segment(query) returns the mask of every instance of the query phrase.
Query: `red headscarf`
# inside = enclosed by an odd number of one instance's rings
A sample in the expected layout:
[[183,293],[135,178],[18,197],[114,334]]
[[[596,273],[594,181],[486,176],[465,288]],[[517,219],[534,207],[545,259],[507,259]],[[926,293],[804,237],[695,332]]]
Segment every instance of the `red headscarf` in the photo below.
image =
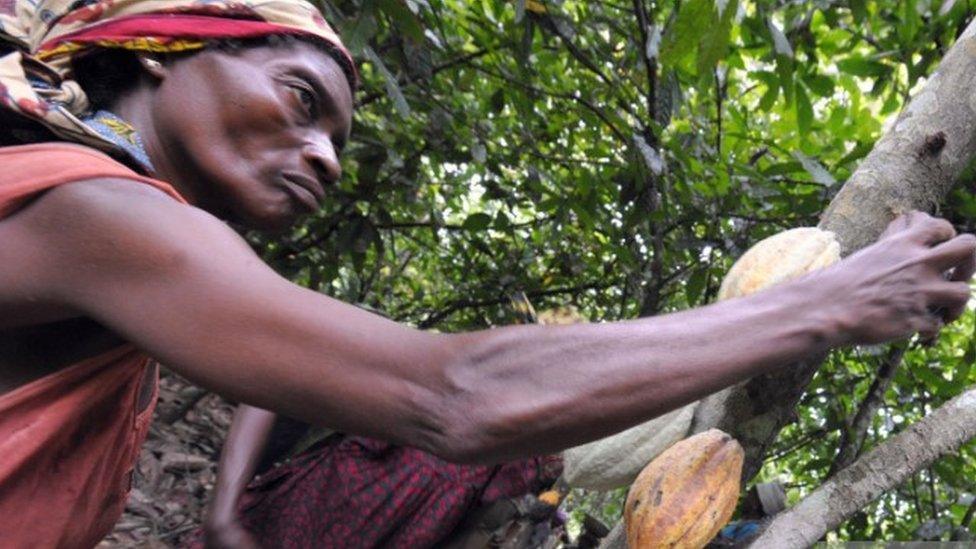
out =
[[328,45],[338,52],[355,78],[353,61],[338,36],[314,5],[302,0],[87,0],[0,0],[0,46],[9,43],[15,50],[0,58],[0,106],[41,122],[60,137],[111,152],[118,152],[116,144],[102,136],[83,120],[90,112],[88,99],[71,74],[71,59],[81,53],[97,48],[117,48],[137,51],[166,52],[193,51],[215,41],[256,38],[274,35],[299,36]]

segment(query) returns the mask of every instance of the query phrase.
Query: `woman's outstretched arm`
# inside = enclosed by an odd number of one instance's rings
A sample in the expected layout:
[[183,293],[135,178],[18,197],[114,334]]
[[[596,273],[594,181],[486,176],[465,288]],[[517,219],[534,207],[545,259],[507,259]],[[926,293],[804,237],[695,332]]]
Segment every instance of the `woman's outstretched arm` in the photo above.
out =
[[693,310],[629,322],[553,327],[525,326],[454,335],[434,334],[412,329],[289,283],[260,261],[241,238],[214,217],[137,184],[116,179],[61,185],[0,224],[0,306],[25,300],[67,308],[97,320],[190,379],[229,398],[344,431],[413,446],[456,461],[487,461],[551,452],[613,433],[661,414],[737,382],[840,345],[879,342],[936,329],[944,316],[955,317],[968,299],[976,239],[968,235],[956,237],[949,223],[919,214],[901,222],[877,244],[820,273],[747,297]]

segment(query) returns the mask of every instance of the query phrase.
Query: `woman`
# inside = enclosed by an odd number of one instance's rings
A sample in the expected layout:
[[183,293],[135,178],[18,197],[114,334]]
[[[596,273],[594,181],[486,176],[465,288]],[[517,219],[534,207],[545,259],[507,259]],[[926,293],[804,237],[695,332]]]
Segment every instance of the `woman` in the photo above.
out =
[[[430,547],[445,541],[472,511],[501,500],[540,492],[552,485],[561,471],[561,461],[557,456],[514,461],[495,466],[453,464],[422,451],[367,438],[337,434],[324,438],[281,465],[271,467],[269,463],[288,454],[287,447],[301,437],[301,425],[266,411],[242,404],[237,410],[222,453],[218,478],[202,538],[198,533],[192,547],[208,546],[218,548],[257,547],[300,548],[325,547]],[[261,476],[252,482],[256,470]]]
[[[0,60],[0,100],[4,143],[43,142],[29,146],[1,149],[0,217],[20,218],[31,200],[60,183],[98,178],[141,183],[133,188],[175,205],[222,202],[213,209],[256,227],[280,227],[318,204],[308,195],[322,192],[321,185],[339,177],[336,152],[348,133],[355,74],[350,56],[316,10],[302,2],[63,2],[6,2],[0,8],[4,55]],[[4,456],[0,462],[0,539],[4,546],[91,547],[109,531],[123,509],[134,462],[152,414],[156,388],[156,370],[144,356],[98,324],[58,307],[13,307],[4,308],[0,410],[0,440]],[[226,129],[219,124],[196,123],[193,139],[181,139],[181,146],[144,140],[142,136],[169,139],[167,122],[182,118],[184,124],[208,120],[195,105],[227,125],[247,119],[232,112],[248,98],[250,107],[264,107],[263,126],[236,125],[233,137],[215,136],[210,128]],[[259,179],[262,165],[293,167],[294,172],[282,171],[277,194],[243,188]],[[156,128],[158,112],[132,105],[145,99],[146,81],[151,81],[166,118]],[[149,175],[172,181],[202,181],[201,170],[223,170],[223,174],[206,179],[225,186],[169,185]],[[277,149],[299,151],[294,157],[273,158],[257,141],[272,138]],[[195,53],[195,63],[220,60],[185,77],[189,63],[174,60]],[[255,46],[221,57],[210,47],[236,45]],[[237,79],[260,70],[267,76],[245,86]],[[266,37],[292,37],[293,41],[266,46]],[[179,147],[193,147],[207,154],[182,155]],[[254,156],[259,148],[270,161],[261,165]],[[232,88],[237,98],[230,104],[224,95]],[[298,119],[315,115],[314,125]],[[317,108],[329,109],[319,121]],[[53,141],[85,144],[85,148]],[[154,131],[136,131],[149,124]]]
[[[232,399],[336,429],[423,450],[459,462],[491,462],[554,451],[609,434],[671,410],[736,382],[840,345],[886,341],[920,330],[933,333],[965,307],[976,245],[972,236],[956,236],[949,223],[920,214],[900,218],[881,242],[832,268],[750,297],[657,318],[602,325],[509,328],[454,336],[413,330],[291,284],[265,266],[223,220],[252,228],[281,229],[315,209],[341,174],[338,158],[350,132],[355,77],[348,53],[311,5],[297,0],[216,1],[108,0],[21,0],[0,2],[0,32],[7,43],[0,61],[0,100],[4,144],[33,143],[0,148],[0,529],[0,538],[8,546],[92,546],[110,529],[123,507],[132,467],[155,399],[155,373],[150,356],[203,386]],[[294,36],[284,44],[268,44],[268,36]]]

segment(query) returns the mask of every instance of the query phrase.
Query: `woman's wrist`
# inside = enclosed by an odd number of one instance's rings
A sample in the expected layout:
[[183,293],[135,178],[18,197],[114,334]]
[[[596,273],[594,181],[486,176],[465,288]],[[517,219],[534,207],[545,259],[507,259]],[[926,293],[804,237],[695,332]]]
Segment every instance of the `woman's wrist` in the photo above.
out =
[[851,308],[844,300],[837,298],[844,293],[832,289],[826,273],[818,273],[786,284],[779,288],[785,302],[797,320],[805,322],[804,329],[809,333],[818,352],[825,352],[834,348],[846,346],[852,343],[849,329],[845,328],[849,323]]
[[237,523],[236,504],[234,498],[227,499],[218,497],[213,500],[204,519],[204,527],[209,530],[216,530]]

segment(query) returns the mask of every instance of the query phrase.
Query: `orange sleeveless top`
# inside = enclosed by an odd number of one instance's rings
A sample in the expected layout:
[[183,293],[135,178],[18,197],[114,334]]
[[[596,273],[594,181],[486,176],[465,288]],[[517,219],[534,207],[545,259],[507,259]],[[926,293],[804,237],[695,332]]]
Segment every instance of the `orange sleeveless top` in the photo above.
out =
[[[123,511],[140,446],[146,435],[156,399],[154,386],[151,404],[140,413],[137,402],[144,376],[156,384],[156,377],[146,376],[150,358],[130,346],[126,345],[67,367],[0,396],[0,547],[86,548],[95,546],[109,532]],[[25,202],[52,187],[81,180],[106,177],[129,179],[156,187],[180,202],[185,202],[170,185],[141,175],[93,149],[67,144],[49,143],[0,148],[0,221],[16,212]]]

